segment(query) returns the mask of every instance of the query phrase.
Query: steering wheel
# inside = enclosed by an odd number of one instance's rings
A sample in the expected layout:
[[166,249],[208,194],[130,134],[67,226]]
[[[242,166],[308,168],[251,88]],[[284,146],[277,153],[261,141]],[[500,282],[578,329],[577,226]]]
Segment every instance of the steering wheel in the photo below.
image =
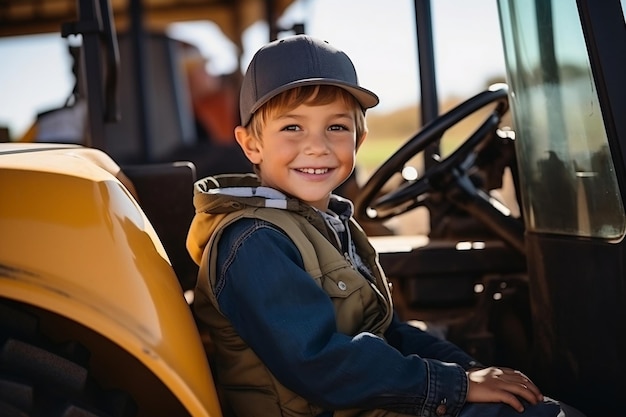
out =
[[[378,168],[362,188],[355,202],[355,214],[358,219],[369,221],[383,221],[391,217],[396,216],[423,205],[426,201],[429,193],[442,188],[445,178],[463,179],[467,170],[471,167],[479,150],[489,141],[508,108],[508,88],[504,85],[498,85],[498,87],[481,92],[444,114],[425,126]],[[457,148],[449,155],[442,159],[437,159],[435,164],[427,169],[419,179],[407,181],[387,194],[379,195],[382,189],[394,175],[401,172],[407,162],[416,155],[423,151],[440,139],[445,131],[479,110],[494,103],[495,108],[478,128]]]

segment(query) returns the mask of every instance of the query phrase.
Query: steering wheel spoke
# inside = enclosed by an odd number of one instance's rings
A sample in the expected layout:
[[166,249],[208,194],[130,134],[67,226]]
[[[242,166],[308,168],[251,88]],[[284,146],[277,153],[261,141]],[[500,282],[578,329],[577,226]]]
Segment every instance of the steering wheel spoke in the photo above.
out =
[[373,207],[369,207],[367,210],[367,215],[369,220],[383,221],[414,209],[424,205],[428,199],[429,195],[427,192],[419,195],[414,199],[391,205],[387,205],[387,209],[384,204],[373,203]]
[[404,205],[404,203],[413,201],[420,202],[424,198],[417,199],[414,197],[421,197],[431,190],[430,181],[417,179],[419,180],[407,181],[395,190],[394,192],[386,194],[380,197],[373,202],[371,208],[378,210],[390,210],[394,207]]

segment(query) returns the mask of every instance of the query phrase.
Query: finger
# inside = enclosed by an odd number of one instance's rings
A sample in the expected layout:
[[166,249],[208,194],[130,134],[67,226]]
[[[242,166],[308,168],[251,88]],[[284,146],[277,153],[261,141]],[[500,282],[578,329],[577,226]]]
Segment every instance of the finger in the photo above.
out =
[[533,401],[533,404],[539,401],[543,401],[543,396],[541,392],[537,386],[525,375],[519,371],[515,371],[507,376],[502,378],[513,384],[518,384],[522,386],[526,391],[531,393],[536,399],[536,401]]
[[500,402],[507,404],[513,408],[520,413],[524,411],[524,407],[520,400],[514,395],[508,392],[504,391],[502,391],[500,397]]
[[539,396],[527,385],[522,383],[509,383],[500,387],[505,390],[522,398],[532,404],[537,404],[540,400]]
[[533,394],[537,399],[538,403],[544,400],[544,398],[542,393],[539,389],[532,381],[528,380],[528,382],[526,385],[528,390],[533,393]]

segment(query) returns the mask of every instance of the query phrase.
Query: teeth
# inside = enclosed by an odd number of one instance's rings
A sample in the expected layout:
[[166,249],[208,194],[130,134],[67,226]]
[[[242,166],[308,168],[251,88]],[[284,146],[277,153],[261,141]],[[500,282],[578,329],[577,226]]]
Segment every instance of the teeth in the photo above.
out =
[[328,168],[315,169],[311,168],[303,168],[298,170],[301,171],[301,172],[309,174],[315,174],[319,175],[328,172]]

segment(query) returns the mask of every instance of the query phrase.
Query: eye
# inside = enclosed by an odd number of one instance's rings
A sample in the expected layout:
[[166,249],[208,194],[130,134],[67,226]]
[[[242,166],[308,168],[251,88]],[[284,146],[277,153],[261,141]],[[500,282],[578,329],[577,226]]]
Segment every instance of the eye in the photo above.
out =
[[328,130],[333,131],[347,131],[351,130],[348,128],[348,126],[340,124],[334,124],[329,127]]
[[300,126],[296,125],[288,125],[284,127],[280,130],[287,131],[299,131],[301,130]]

